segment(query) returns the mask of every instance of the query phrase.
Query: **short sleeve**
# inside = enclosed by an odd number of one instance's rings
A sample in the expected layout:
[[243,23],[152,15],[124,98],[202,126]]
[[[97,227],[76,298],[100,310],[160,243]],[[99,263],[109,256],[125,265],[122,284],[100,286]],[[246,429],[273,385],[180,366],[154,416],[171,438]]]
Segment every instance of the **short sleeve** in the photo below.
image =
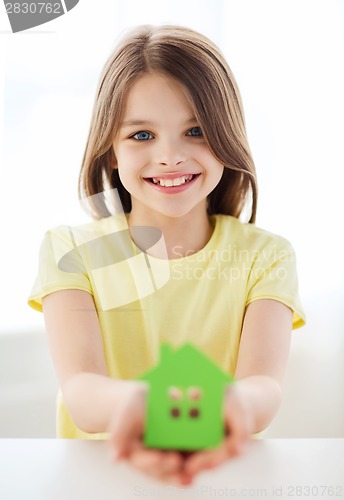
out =
[[[79,289],[92,293],[92,287],[82,258],[75,244],[72,233],[68,226],[59,226],[59,227],[46,232],[40,247],[38,273],[28,299],[28,304],[33,308],[42,312],[42,298],[50,293],[65,289]],[[71,256],[68,261],[68,266],[60,264],[65,256]]]
[[297,270],[295,253],[291,244],[284,238],[277,236],[269,239],[265,245],[256,253],[248,281],[248,291],[246,305],[258,299],[273,299],[283,303],[293,310],[293,330],[305,324],[305,316],[299,295]]

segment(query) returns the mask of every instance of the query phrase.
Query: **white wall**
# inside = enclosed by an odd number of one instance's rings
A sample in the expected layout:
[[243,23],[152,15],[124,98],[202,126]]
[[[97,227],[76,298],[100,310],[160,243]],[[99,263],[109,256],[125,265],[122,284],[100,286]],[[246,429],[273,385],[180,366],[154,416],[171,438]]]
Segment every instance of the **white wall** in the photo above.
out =
[[14,334],[4,334],[0,336],[0,438],[7,437],[17,438],[21,437],[28,438],[36,437],[49,438],[55,437],[55,403],[58,385],[52,364],[50,360],[46,338],[43,332],[28,332]]

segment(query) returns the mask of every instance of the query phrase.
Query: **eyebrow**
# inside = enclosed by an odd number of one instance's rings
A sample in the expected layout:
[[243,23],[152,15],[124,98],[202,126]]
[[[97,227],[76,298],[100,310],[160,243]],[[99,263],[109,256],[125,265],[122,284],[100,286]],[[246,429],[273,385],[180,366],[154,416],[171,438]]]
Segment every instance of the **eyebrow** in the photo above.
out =
[[[132,120],[127,120],[121,123],[120,127],[136,126],[147,125],[152,126],[156,126],[156,123],[152,122],[148,120],[136,119],[130,119]],[[192,117],[187,120],[186,119],[185,125],[186,125],[197,122],[197,121],[196,117]]]

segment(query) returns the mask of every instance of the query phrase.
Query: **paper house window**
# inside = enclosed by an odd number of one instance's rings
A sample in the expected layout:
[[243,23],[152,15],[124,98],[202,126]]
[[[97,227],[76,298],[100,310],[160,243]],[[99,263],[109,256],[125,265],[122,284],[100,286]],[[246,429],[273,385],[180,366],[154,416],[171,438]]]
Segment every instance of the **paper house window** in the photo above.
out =
[[198,408],[191,408],[189,411],[189,417],[194,418],[198,418],[200,416],[200,412]]
[[189,399],[193,401],[197,401],[201,399],[202,395],[202,389],[199,387],[189,387],[187,390],[187,395]]
[[183,396],[182,393],[182,389],[178,387],[172,386],[171,385],[168,389],[168,397],[172,400],[181,400]]
[[[173,405],[169,411],[170,415],[174,418],[179,418],[181,415],[181,408],[175,405],[182,401],[183,398],[187,398],[189,402],[196,404],[201,400],[202,394],[202,389],[199,387],[189,387],[184,390],[181,387],[171,386],[167,389],[168,398]],[[200,415],[200,408],[196,407],[189,408],[187,413],[190,418],[198,418]]]
[[232,377],[222,371],[219,367],[192,344],[188,343],[174,351],[166,344],[161,345],[160,356],[160,362],[152,369],[139,378],[148,382],[149,386],[146,403],[146,425],[144,435],[144,442],[147,447],[166,449],[192,450],[215,447],[222,442],[224,435],[224,426],[223,407],[225,386],[233,381]]

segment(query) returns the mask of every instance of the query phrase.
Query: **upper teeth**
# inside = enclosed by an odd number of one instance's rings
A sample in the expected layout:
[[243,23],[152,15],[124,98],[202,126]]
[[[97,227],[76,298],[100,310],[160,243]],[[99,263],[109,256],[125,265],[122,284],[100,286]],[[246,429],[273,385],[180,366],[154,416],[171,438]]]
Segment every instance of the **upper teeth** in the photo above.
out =
[[183,184],[188,181],[190,181],[193,177],[192,173],[188,175],[173,179],[163,178],[152,178],[152,180],[155,184],[159,184],[166,187],[173,186],[177,186]]

